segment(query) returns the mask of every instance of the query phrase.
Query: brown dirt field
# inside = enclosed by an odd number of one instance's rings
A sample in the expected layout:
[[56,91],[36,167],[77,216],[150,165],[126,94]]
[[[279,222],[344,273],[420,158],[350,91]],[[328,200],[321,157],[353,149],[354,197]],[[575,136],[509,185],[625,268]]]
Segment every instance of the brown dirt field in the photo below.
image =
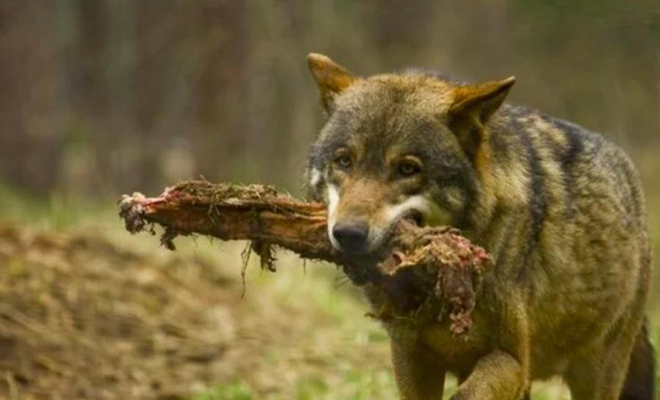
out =
[[20,229],[10,226],[0,226],[0,390],[0,397],[15,399],[180,399],[196,391],[250,369],[260,359],[254,355],[270,342],[269,332],[260,331],[258,319],[241,319],[232,305],[241,301],[241,282],[224,276],[213,266],[200,258],[171,255],[163,259],[118,249],[108,240]]

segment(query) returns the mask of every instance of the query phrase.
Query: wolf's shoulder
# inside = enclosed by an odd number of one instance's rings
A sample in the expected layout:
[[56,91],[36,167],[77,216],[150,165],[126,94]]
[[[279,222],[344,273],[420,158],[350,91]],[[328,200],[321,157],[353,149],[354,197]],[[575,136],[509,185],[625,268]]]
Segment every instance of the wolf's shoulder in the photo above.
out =
[[500,110],[493,134],[492,140],[494,151],[506,160],[502,155],[507,154],[509,159],[517,158],[526,164],[526,169],[536,173],[541,181],[547,186],[546,193],[556,189],[558,185],[563,186],[565,191],[575,194],[581,193],[586,196],[616,199],[630,212],[638,215],[642,213],[643,196],[639,177],[633,162],[623,148],[600,133],[588,129],[580,125],[528,107],[506,104]]
[[625,152],[616,144],[600,133],[573,122],[552,115],[540,110],[524,106],[505,103],[499,110],[491,128],[494,142],[507,146],[515,143],[534,147],[538,149],[548,149],[555,156],[566,162],[606,157],[611,157],[627,159]]

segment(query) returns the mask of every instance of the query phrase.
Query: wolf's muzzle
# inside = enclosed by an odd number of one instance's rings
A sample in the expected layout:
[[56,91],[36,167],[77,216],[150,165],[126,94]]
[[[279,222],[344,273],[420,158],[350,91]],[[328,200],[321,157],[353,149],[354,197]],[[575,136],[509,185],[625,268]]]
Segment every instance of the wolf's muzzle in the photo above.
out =
[[336,223],[332,229],[332,234],[344,253],[351,254],[360,254],[366,252],[368,245],[369,225],[365,223],[343,223]]

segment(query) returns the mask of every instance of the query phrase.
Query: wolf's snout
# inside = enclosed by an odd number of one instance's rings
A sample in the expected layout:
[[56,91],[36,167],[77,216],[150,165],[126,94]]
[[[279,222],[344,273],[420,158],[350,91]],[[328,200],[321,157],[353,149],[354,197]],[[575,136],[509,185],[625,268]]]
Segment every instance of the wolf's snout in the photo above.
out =
[[337,242],[340,246],[342,251],[349,253],[362,253],[366,251],[368,242],[369,229],[369,225],[365,223],[336,223],[332,230],[332,234]]

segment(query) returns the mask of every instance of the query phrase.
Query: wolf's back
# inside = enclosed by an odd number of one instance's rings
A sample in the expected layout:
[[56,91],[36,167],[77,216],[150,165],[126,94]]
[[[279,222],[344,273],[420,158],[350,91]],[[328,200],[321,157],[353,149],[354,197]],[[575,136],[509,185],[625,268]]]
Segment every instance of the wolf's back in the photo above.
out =
[[494,181],[488,186],[503,205],[495,206],[502,210],[491,222],[485,244],[499,259],[500,276],[509,276],[509,284],[527,286],[529,318],[536,342],[532,357],[540,376],[559,373],[548,359],[572,358],[576,348],[591,346],[609,336],[636,335],[643,320],[643,305],[647,296],[651,265],[650,248],[646,231],[644,202],[640,182],[634,167],[624,151],[600,135],[568,122],[520,107],[504,106],[492,126],[490,146],[492,153],[490,168]]

